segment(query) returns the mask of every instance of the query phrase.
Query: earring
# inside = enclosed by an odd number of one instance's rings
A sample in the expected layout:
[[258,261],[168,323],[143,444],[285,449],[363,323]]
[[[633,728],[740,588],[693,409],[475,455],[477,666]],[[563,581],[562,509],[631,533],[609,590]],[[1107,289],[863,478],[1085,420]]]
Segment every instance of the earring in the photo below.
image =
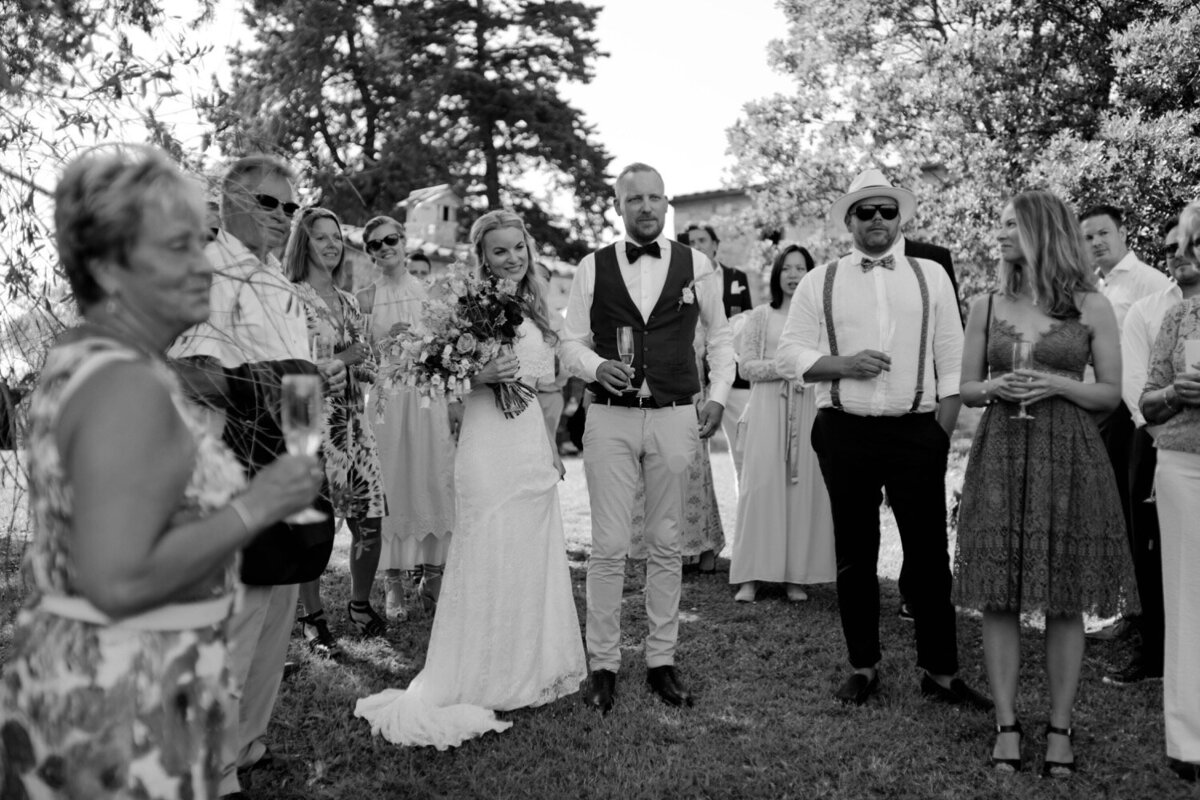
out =
[[114,295],[109,295],[104,304],[104,311],[110,316],[116,316],[118,313],[118,306]]

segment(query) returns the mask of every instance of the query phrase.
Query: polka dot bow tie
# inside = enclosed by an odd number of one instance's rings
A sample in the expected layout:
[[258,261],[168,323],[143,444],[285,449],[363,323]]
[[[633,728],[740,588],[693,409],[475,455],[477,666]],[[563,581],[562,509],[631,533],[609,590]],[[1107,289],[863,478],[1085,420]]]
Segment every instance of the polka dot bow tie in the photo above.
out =
[[888,255],[880,259],[863,258],[861,262],[861,267],[864,272],[870,271],[876,267],[881,267],[885,269],[894,270],[895,266],[895,261],[893,255]]

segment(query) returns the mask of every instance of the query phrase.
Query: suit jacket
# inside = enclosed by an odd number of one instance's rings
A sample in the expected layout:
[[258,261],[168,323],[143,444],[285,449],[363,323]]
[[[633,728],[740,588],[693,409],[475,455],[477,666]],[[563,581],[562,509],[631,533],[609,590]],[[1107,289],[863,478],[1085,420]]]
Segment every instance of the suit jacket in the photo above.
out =
[[915,257],[934,261],[940,264],[946,272],[952,285],[959,310],[960,322],[962,318],[962,307],[950,250],[937,245],[905,238],[905,254]]
[[[748,286],[748,280],[744,271],[720,263],[723,281],[723,303],[727,317],[732,316],[732,309],[736,308],[741,312],[745,312],[751,309],[752,301]],[[749,389],[751,384],[737,371],[735,375],[735,379],[732,388],[737,389]],[[736,282],[738,288],[737,292],[732,291]]]

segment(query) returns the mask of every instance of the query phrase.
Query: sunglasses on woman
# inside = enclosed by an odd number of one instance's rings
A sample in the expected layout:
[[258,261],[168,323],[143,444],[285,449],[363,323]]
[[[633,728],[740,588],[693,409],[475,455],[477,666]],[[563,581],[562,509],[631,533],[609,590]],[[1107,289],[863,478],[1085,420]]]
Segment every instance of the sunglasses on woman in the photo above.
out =
[[402,241],[403,237],[399,234],[393,233],[378,239],[371,240],[366,242],[366,247],[367,251],[373,253],[379,250],[385,245],[389,247],[394,248]]
[[859,221],[869,221],[873,219],[877,212],[886,221],[894,220],[899,215],[899,207],[892,205],[859,205],[854,209],[854,214]]
[[299,210],[300,206],[294,202],[284,202],[271,195],[265,194],[257,194],[253,196],[264,209],[271,210],[281,206],[284,215],[290,218]]

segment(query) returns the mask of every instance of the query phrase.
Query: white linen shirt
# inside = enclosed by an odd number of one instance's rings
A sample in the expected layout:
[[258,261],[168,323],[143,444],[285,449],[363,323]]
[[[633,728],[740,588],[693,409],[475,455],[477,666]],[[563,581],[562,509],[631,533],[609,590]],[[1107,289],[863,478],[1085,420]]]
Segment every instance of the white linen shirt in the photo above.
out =
[[[701,341],[699,332],[702,328],[710,382],[709,399],[725,405],[734,375],[734,355],[731,331],[724,312],[722,275],[705,255],[691,248],[695,299],[699,306],[700,316],[697,326],[697,343]],[[572,374],[588,382],[595,381],[597,367],[606,360],[594,352],[590,313],[595,284],[595,253],[590,253],[580,261],[571,286],[560,351],[562,366]],[[624,242],[631,241],[628,237],[615,245],[616,256],[622,278],[631,298],[645,321],[656,306],[665,285],[672,245],[664,234],[656,239],[663,252],[659,259],[644,254],[634,265],[628,264]],[[639,387],[640,393],[647,394],[645,385]]]
[[[839,260],[832,288],[832,310],[839,356],[849,356],[868,348],[889,354],[892,367],[873,379],[841,378],[839,392],[843,411],[860,416],[901,416],[913,410],[919,362],[922,304],[918,281],[904,253],[903,239],[899,237],[890,252],[896,263],[894,270],[877,267],[864,273],[860,264],[865,255],[856,249]],[[913,259],[925,277],[929,296],[929,325],[925,354],[924,392],[917,413],[935,410],[937,399],[958,395],[964,336],[953,288],[943,268],[933,260]],[[804,381],[803,375],[822,357],[831,355],[824,306],[824,284],[829,265],[822,265],[809,272],[802,280],[793,297],[776,353],[776,367],[786,379]],[[831,381],[816,382],[817,408],[832,408]]]
[[235,367],[245,363],[292,359],[310,360],[307,324],[304,305],[292,283],[287,280],[277,259],[270,255],[265,265],[238,239],[222,231],[206,248],[205,253],[216,271],[211,288],[209,319],[187,330],[178,338],[169,351],[170,357],[212,356],[225,367]]
[[[1167,312],[1184,299],[1180,287],[1172,282],[1165,290],[1142,298],[1133,303],[1129,308],[1122,326],[1121,338],[1122,372],[1122,397],[1138,428],[1147,424],[1139,408],[1139,403],[1147,381],[1152,348]],[[1153,434],[1157,426],[1151,426],[1147,429]]]
[[1125,317],[1133,303],[1140,299],[1166,290],[1172,282],[1165,274],[1140,261],[1133,252],[1129,251],[1112,269],[1106,277],[1098,272],[1100,292],[1110,301],[1115,313],[1119,331],[1123,331]]

